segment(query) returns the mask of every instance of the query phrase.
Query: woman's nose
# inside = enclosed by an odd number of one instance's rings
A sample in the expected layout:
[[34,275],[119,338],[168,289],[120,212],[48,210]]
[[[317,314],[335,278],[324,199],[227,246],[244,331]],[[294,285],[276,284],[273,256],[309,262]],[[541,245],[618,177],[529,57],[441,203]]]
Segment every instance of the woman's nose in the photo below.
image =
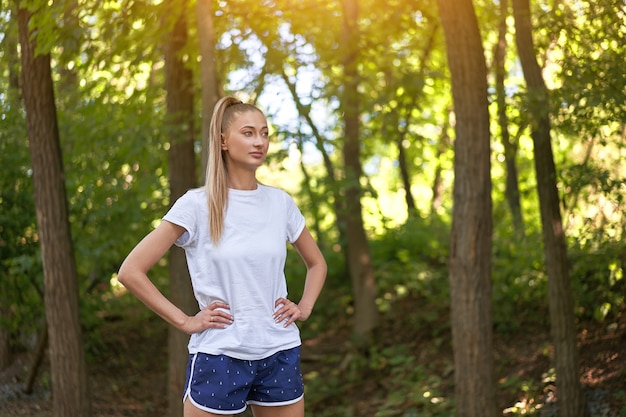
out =
[[257,134],[255,135],[254,136],[253,145],[259,147],[263,145],[264,141],[264,139],[262,135],[261,134]]

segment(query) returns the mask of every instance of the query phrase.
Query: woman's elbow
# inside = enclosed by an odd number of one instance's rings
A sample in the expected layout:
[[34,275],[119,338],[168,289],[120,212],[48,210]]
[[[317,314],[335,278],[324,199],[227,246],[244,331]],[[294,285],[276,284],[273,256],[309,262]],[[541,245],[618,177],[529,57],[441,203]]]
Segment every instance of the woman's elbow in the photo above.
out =
[[322,257],[317,263],[315,267],[319,272],[320,276],[325,279],[325,276],[326,278],[328,267],[327,269],[327,264],[324,258]]
[[117,276],[117,281],[121,284],[126,287],[128,287],[129,283],[132,279],[133,274],[131,272],[131,268],[125,263],[123,263],[118,271]]

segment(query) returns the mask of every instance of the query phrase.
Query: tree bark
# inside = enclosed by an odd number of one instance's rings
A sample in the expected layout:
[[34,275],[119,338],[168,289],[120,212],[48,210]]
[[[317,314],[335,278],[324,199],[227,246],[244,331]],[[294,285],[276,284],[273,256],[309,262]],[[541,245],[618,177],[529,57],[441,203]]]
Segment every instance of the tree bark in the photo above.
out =
[[545,258],[548,280],[551,332],[555,350],[557,396],[559,407],[559,416],[568,417],[580,417],[584,415],[584,400],[580,383],[579,364],[573,299],[569,277],[567,253],[556,183],[556,171],[551,144],[548,93],[535,53],[532,32],[529,0],[513,0],[517,47],[528,90],[528,105],[531,122],[531,134],[534,146],[534,157],[543,233]]
[[26,123],[30,149],[38,227],[44,273],[45,297],[45,307],[49,338],[52,387],[53,391],[53,414],[58,417],[89,416],[91,412],[88,394],[86,366],[79,317],[78,289],[76,266],[68,216],[68,209],[62,158],[49,54],[36,54],[36,40],[29,28],[30,12],[25,9],[18,9],[19,36],[21,49],[23,98],[26,112]]
[[492,213],[490,168],[490,142],[487,88],[487,72],[478,24],[471,0],[437,0],[446,40],[447,57],[451,74],[452,90],[456,120],[456,131],[454,166],[455,173],[453,199],[454,203],[449,265],[451,296],[451,315],[455,371],[455,392],[457,416],[472,417],[496,417],[491,308],[491,275]]
[[[168,160],[170,191],[170,200],[172,204],[188,190],[197,186],[194,146],[193,107],[193,80],[191,70],[187,68],[181,57],[182,51],[187,42],[187,23],[184,11],[186,1],[168,0],[164,5],[167,19],[174,19],[173,30],[169,33],[165,47],[165,72],[167,119],[166,123],[170,145]],[[169,416],[182,417],[183,409],[181,400],[188,357],[187,345],[189,336],[169,325],[168,342],[168,391]],[[188,314],[192,314],[198,309],[194,298],[184,251],[174,245],[169,252],[169,271],[170,275],[169,294],[171,301]]]
[[197,0],[196,7],[196,15],[199,45],[201,58],[200,67],[201,89],[202,94],[201,97],[202,106],[201,111],[201,141],[202,145],[201,164],[201,182],[204,183],[208,158],[208,140],[210,123],[214,107],[218,100],[220,95],[218,85],[218,74],[215,57],[215,35],[214,30],[212,0]]
[[342,37],[343,49],[345,53],[343,61],[344,77],[343,96],[340,100],[344,115],[344,142],[343,153],[346,176],[344,190],[346,213],[347,262],[353,287],[355,311],[353,333],[354,338],[358,345],[367,343],[378,323],[379,314],[376,303],[377,290],[375,275],[367,239],[364,229],[361,200],[362,190],[360,182],[362,175],[360,156],[359,117],[359,99],[358,94],[359,76],[357,66],[358,44],[358,29],[357,25],[358,11],[358,0],[343,0],[344,19]]

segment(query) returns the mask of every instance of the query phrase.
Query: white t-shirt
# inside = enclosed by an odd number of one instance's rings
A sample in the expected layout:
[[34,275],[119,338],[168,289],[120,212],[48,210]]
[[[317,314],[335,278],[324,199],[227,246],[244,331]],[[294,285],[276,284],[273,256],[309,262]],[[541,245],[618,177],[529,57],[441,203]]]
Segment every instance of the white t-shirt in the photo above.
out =
[[209,329],[191,336],[188,346],[190,353],[224,354],[242,360],[259,360],[280,351],[301,345],[299,330],[295,323],[285,328],[283,323],[276,323],[273,317],[275,300],[288,296],[284,268],[287,251],[286,244],[297,240],[305,226],[304,217],[291,197],[281,189],[259,185],[255,191],[230,189],[222,236],[218,246],[213,245],[209,232],[207,199],[204,188],[190,190],[178,199],[163,219],[183,227],[186,231],[175,244],[184,248],[195,296],[200,310],[218,300],[229,304],[234,323],[223,329]]

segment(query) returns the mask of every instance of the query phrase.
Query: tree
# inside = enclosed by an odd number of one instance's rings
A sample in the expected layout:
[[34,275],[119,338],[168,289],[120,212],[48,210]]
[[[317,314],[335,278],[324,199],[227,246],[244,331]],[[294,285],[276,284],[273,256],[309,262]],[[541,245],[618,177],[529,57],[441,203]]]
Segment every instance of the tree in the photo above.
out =
[[[324,139],[318,128],[312,119],[310,106],[306,106],[299,97],[296,90],[296,84],[292,81],[282,67],[281,76],[291,95],[298,111],[299,117],[304,119],[309,127],[317,148],[322,156],[323,162],[327,175],[327,181],[331,190],[335,191],[339,189],[335,173],[334,165],[324,146]],[[319,223],[320,217],[320,212],[318,204],[314,203],[317,199],[314,192],[311,188],[311,178],[301,158],[300,168],[303,174],[303,187],[308,195],[311,202],[311,209],[313,213],[314,223],[313,227],[316,233],[316,239],[321,248],[325,248],[325,244]],[[341,214],[342,212],[343,202],[335,192],[333,200],[333,205],[337,218],[337,225],[339,241],[346,241],[345,226],[346,222]],[[302,136],[298,142],[299,151],[303,153],[304,138]]]
[[[86,368],[79,315],[77,274],[70,228],[63,166],[50,63],[50,54],[37,52],[37,41],[29,27],[31,11],[21,7],[18,12],[19,37],[21,49],[22,75],[22,90],[26,116],[27,131],[29,139],[37,215],[38,232],[40,237],[45,287],[45,307],[49,338],[51,371],[53,392],[53,411],[55,416],[61,417],[90,416]],[[32,13],[41,13],[40,9]]]
[[[187,42],[186,0],[167,0],[164,5],[166,27],[172,28],[167,36],[165,46],[165,79],[167,110],[166,127],[170,144],[168,160],[170,191],[170,203],[174,202],[189,189],[196,186],[196,161],[194,151],[193,79],[191,70],[187,68],[182,56],[182,51]],[[168,350],[168,381],[169,415],[175,417],[182,417],[183,413],[180,391],[184,384],[186,366],[188,357],[187,351],[188,335],[169,325]],[[173,246],[169,253],[169,293],[171,301],[188,314],[194,314],[197,308],[193,293],[184,251],[180,248]]]
[[[412,182],[406,149],[406,144],[409,140],[409,128],[413,126],[412,116],[419,107],[418,103],[424,96],[424,81],[427,77],[426,73],[431,70],[429,63],[431,56],[436,45],[435,41],[440,30],[440,24],[436,19],[432,19],[432,28],[418,59],[419,65],[415,72],[406,76],[415,82],[413,88],[405,93],[393,98],[394,102],[402,103],[403,95],[407,104],[397,106],[390,111],[382,127],[382,138],[389,137],[393,138],[392,142],[397,149],[397,155],[399,174],[405,193],[405,199],[408,217],[418,214],[414,198],[411,189]],[[396,70],[391,62],[385,72],[385,78],[389,86],[396,87],[398,83],[405,84],[404,80],[396,80]],[[437,205],[439,175],[436,171],[433,189],[433,209]],[[447,129],[444,128],[439,148],[443,150],[448,147],[446,140]]]
[[524,236],[524,223],[520,200],[519,183],[516,160],[518,148],[518,140],[509,133],[509,120],[507,115],[506,94],[505,86],[507,39],[506,41],[507,27],[506,21],[508,16],[509,4],[509,0],[500,0],[500,18],[498,32],[498,40],[495,45],[494,50],[494,60],[493,64],[496,82],[495,86],[496,94],[498,121],[501,134],[501,140],[503,145],[506,170],[506,180],[505,193],[513,221],[513,225],[518,236]]
[[533,42],[529,0],[513,0],[517,47],[528,90],[527,99],[534,150],[533,149],[544,244],[544,251],[548,282],[551,331],[555,352],[555,357],[559,407],[559,415],[566,417],[581,417],[584,412],[584,399],[580,386],[576,327],[574,317],[574,305],[570,281],[566,245],[556,181],[557,177],[551,143],[550,110],[548,100],[548,92],[535,54]]
[[202,96],[201,119],[202,123],[201,128],[201,135],[200,139],[202,143],[201,176],[204,180],[208,155],[208,145],[207,143],[211,118],[214,107],[219,98],[218,78],[216,61],[215,56],[215,33],[213,19],[213,9],[211,0],[196,0],[196,14],[198,38],[200,50],[200,75]]
[[447,54],[450,70],[456,122],[455,130],[456,134],[454,162],[454,202],[449,263],[449,273],[451,296],[451,318],[454,354],[456,407],[458,416],[477,417],[495,417],[495,391],[493,371],[492,351],[491,282],[492,208],[491,195],[489,118],[487,92],[487,72],[478,24],[471,0],[454,1],[438,0],[441,19],[445,34]]
[[343,188],[346,212],[351,214],[346,216],[347,260],[353,288],[355,311],[353,332],[357,343],[367,342],[378,323],[378,310],[376,304],[377,289],[375,275],[363,222],[361,199],[362,191],[360,183],[362,175],[360,152],[359,119],[359,97],[358,93],[359,77],[357,65],[359,29],[357,25],[358,17],[358,2],[354,0],[343,0],[343,18],[342,47],[345,52],[342,64],[343,68],[344,86],[341,101],[341,106],[344,113],[344,141],[343,152],[345,175],[345,184]]
[[444,170],[441,160],[446,151],[452,147],[451,140],[449,135],[450,119],[451,119],[448,114],[447,116],[441,130],[441,134],[438,140],[435,158],[436,164],[432,189],[433,199],[432,197],[431,213],[435,214],[441,206],[444,195],[442,175]]

